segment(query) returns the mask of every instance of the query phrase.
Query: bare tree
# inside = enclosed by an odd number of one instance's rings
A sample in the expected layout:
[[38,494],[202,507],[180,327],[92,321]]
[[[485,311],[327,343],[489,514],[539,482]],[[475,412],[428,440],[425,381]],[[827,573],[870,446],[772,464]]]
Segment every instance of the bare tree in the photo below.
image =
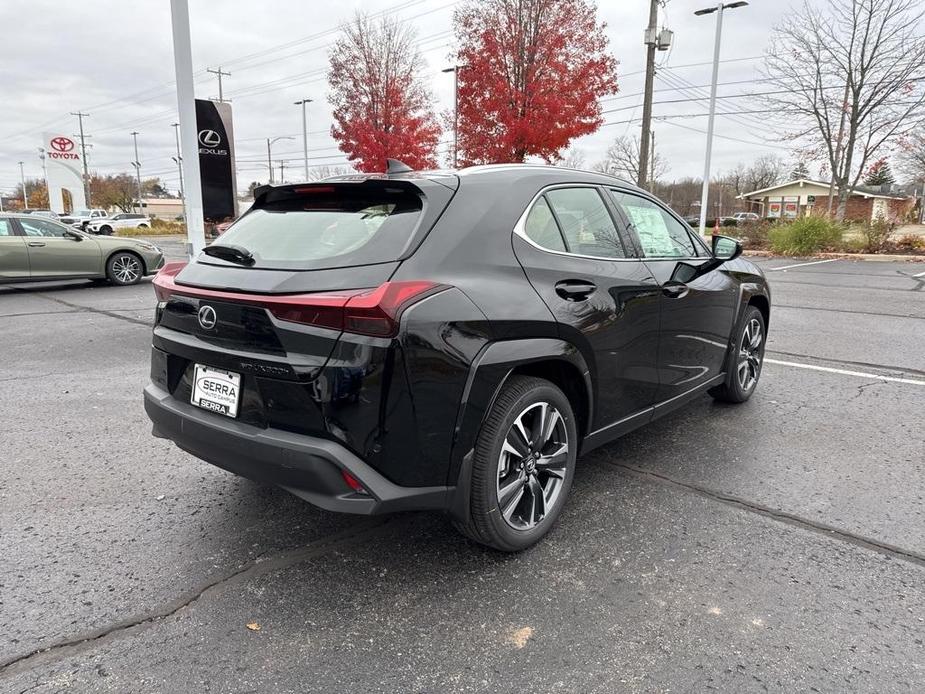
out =
[[843,219],[848,198],[876,154],[880,156],[925,123],[925,32],[922,27],[925,8],[921,0],[828,0],[823,10],[805,1],[802,7],[791,13],[775,28],[765,61],[765,73],[769,81],[785,94],[768,97],[780,115],[796,125],[793,136],[811,154],[827,163],[838,192],[837,218]]
[[309,168],[309,180],[312,181],[322,180],[329,177],[340,176],[356,173],[355,169],[351,167],[342,165],[320,165]]
[[576,169],[582,169],[585,165],[585,155],[583,150],[573,147],[568,149],[562,159],[558,163],[557,165],[565,168]]
[[[640,149],[640,141],[638,137],[619,136],[610,146],[607,150],[604,159],[593,165],[594,170],[627,178],[632,181],[638,180]],[[651,181],[656,181],[665,175],[668,169],[667,162],[657,152],[654,157],[654,165],[650,166],[649,176]]]
[[902,148],[901,161],[905,173],[914,180],[919,181],[925,181],[925,133],[915,135],[904,142]]

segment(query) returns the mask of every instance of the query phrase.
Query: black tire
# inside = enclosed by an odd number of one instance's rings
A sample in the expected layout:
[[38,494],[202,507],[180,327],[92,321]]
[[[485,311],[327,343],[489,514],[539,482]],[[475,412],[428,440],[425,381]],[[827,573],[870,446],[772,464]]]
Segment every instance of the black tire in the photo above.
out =
[[[534,544],[547,534],[561,512],[571,486],[577,457],[578,437],[575,419],[570,403],[561,390],[548,381],[536,377],[514,376],[506,383],[492,407],[479,434],[474,453],[470,495],[470,521],[466,524],[457,524],[457,529],[477,542],[505,552],[520,551]],[[518,419],[528,436],[526,441],[514,431]],[[524,456],[514,453],[510,441],[514,442],[528,453]],[[544,415],[548,437],[542,437],[540,420]],[[506,496],[503,510],[501,496]]]
[[142,223],[138,225],[138,228],[145,229],[149,228],[149,225],[146,223]]
[[106,266],[106,275],[110,282],[116,285],[123,286],[130,285],[138,283],[144,274],[144,264],[141,258],[136,254],[126,251],[120,251],[113,254],[108,260]]
[[111,235],[113,230],[110,226],[106,225],[99,227],[98,233],[105,235]]
[[[727,357],[726,372],[726,379],[724,383],[709,390],[709,394],[717,400],[733,403],[741,403],[747,401],[755,391],[761,374],[766,342],[766,324],[761,311],[753,305],[748,305],[736,330],[735,345]],[[756,345],[754,337],[756,326],[758,330],[758,340]]]

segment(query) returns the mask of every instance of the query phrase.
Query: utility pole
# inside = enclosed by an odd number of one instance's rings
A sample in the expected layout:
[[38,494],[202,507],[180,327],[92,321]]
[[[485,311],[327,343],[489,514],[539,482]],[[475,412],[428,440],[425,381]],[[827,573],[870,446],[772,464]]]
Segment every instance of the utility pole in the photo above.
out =
[[695,16],[701,16],[716,13],[717,15],[710,99],[703,183],[702,187],[699,232],[701,236],[705,235],[705,227],[708,208],[710,178],[712,145],[715,119],[716,97],[721,43],[722,25],[724,10],[747,6],[748,2],[744,0],[739,0],[728,4],[720,3],[716,6],[695,11]]
[[134,143],[134,153],[135,157],[132,163],[136,171],[136,175],[138,194],[138,209],[141,210],[142,206],[142,185],[140,173],[140,161],[138,153],[138,148],[137,137],[139,133],[136,130],[130,133],[133,137]]
[[301,105],[302,109],[303,152],[304,172],[304,180],[309,181],[308,147],[307,144],[307,122],[306,105],[314,100],[307,98],[301,100],[294,102],[294,105]]
[[640,187],[646,187],[648,181],[647,170],[650,146],[649,142],[651,125],[653,93],[655,72],[655,57],[657,45],[657,25],[659,0],[650,0],[649,21],[645,34],[646,56],[646,66],[643,109],[639,154],[638,178],[637,183]]
[[219,95],[218,99],[219,103],[224,101],[223,97],[223,93],[222,76],[231,76],[231,73],[222,71],[221,66],[217,70],[209,68],[208,67],[207,72],[217,75],[218,79],[218,91]]
[[285,164],[286,164],[285,160],[280,160],[279,164],[280,168],[280,184],[284,184],[285,182],[284,176]]
[[24,175],[24,168],[23,170],[24,162],[22,161],[18,161],[21,173],[21,181],[23,192],[24,210],[29,210],[28,201],[28,196],[26,187],[26,183]]
[[656,175],[655,170],[655,149],[656,137],[654,131],[650,131],[651,142],[650,153],[650,161],[649,174],[651,178],[651,184],[649,188],[650,192],[654,193],[655,185],[655,179]]
[[459,103],[459,81],[458,79],[459,71],[468,67],[468,65],[456,65],[441,70],[442,74],[452,72],[454,75],[454,134],[453,157],[453,167],[458,169],[458,136],[459,114],[458,101]]
[[89,184],[88,164],[86,154],[85,136],[82,122],[84,117],[89,117],[90,114],[84,113],[77,111],[70,114],[78,117],[79,125],[79,132],[83,169],[85,201],[87,208],[91,208],[91,202]]
[[187,155],[180,160],[188,188],[185,192],[184,204],[187,233],[187,251],[191,259],[197,256],[205,246],[205,233],[201,178],[200,174],[196,117],[188,0],[171,0],[172,33],[177,91],[181,152]]

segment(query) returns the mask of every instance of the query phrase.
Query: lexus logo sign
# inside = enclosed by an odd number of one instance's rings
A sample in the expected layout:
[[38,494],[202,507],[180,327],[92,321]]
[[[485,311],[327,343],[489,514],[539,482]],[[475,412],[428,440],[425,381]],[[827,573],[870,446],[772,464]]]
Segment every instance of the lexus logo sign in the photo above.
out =
[[199,153],[211,155],[227,156],[229,151],[225,148],[219,148],[223,140],[217,131],[210,129],[204,129],[199,131],[198,138],[200,144]]
[[217,146],[221,143],[221,139],[217,132],[207,129],[199,131],[198,137],[201,144],[205,147],[213,148]]
[[70,152],[74,147],[74,143],[70,138],[59,136],[50,140],[50,147],[58,152]]
[[202,328],[209,330],[215,327],[217,320],[217,316],[213,307],[206,305],[200,308],[198,312],[198,321]]

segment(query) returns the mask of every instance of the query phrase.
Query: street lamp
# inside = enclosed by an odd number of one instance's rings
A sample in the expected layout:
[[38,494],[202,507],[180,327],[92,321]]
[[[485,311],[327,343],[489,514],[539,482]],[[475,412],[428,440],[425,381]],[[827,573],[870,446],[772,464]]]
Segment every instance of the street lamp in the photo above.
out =
[[304,177],[304,181],[308,181],[309,177],[308,152],[307,141],[307,124],[306,105],[314,100],[307,98],[294,102],[294,105],[301,105],[302,109],[302,120],[303,142]]
[[24,170],[23,168],[24,164],[23,160],[18,162],[20,168],[21,174],[21,180],[23,191],[24,210],[29,210],[28,202],[28,198],[25,179],[24,174]]
[[695,16],[701,16],[716,13],[717,15],[711,88],[707,134],[707,139],[699,225],[699,232],[702,237],[705,233],[706,216],[708,211],[708,204],[712,146],[714,129],[716,98],[723,16],[725,10],[747,6],[748,2],[744,0],[739,0],[728,4],[720,3],[714,7],[706,8],[695,11]]
[[136,175],[138,194],[138,208],[140,212],[142,208],[142,185],[140,173],[140,160],[138,154],[138,148],[137,137],[139,133],[136,131],[129,133],[133,136],[134,146],[134,160],[132,164],[136,171]]
[[269,183],[273,185],[273,174],[271,150],[272,144],[280,140],[292,140],[296,138],[288,136],[280,136],[273,138],[267,138],[267,151],[268,157],[269,179]]
[[181,154],[179,127],[179,123],[171,124],[175,131],[176,145],[176,157],[171,157],[178,167],[179,179],[179,189],[182,207],[183,209],[183,219],[186,220],[186,200],[184,187],[183,164],[183,160]]
[[451,67],[445,68],[440,71],[443,73],[453,72],[454,76],[454,139],[453,162],[454,168],[458,168],[458,102],[459,88],[458,77],[459,71],[468,67],[468,65],[460,65],[458,64]]

